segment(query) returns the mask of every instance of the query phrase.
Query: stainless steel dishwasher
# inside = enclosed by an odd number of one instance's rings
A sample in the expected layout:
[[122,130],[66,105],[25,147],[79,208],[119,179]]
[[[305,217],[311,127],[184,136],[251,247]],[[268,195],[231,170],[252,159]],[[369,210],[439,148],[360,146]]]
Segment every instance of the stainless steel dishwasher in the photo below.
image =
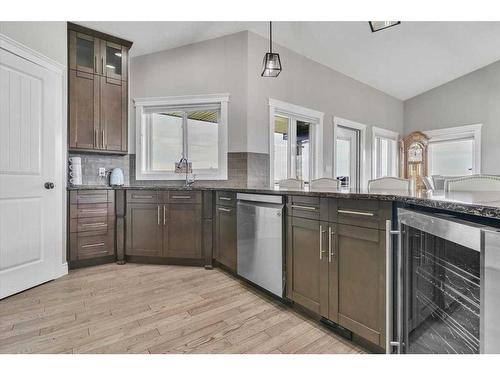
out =
[[237,193],[237,271],[238,275],[278,296],[283,297],[284,284],[283,275],[283,209],[283,196]]

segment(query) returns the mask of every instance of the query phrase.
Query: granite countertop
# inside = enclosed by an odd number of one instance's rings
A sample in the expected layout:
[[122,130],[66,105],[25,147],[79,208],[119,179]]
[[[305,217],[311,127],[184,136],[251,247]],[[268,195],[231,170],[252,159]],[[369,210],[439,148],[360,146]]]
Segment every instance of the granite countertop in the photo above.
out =
[[[441,193],[429,193],[425,192],[414,194],[409,194],[405,192],[393,191],[363,191],[355,192],[347,189],[338,191],[334,190],[282,189],[276,189],[257,187],[254,188],[250,187],[243,188],[231,187],[210,187],[194,186],[188,190],[196,190],[201,191],[212,190],[229,191],[260,194],[299,195],[339,198],[362,199],[369,199],[398,202],[432,208],[452,211],[477,216],[500,219],[500,192],[463,192]],[[161,190],[187,190],[182,186],[130,186],[112,187],[101,185],[82,185],[80,186],[68,187],[68,190],[122,189]]]

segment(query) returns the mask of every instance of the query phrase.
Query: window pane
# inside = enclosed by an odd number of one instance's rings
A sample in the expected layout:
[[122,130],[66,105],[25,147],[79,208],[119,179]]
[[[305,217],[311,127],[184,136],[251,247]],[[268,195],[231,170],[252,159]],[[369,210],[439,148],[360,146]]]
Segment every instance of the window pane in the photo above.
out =
[[289,119],[285,117],[277,116],[275,118],[274,143],[274,178],[275,182],[287,179],[288,163],[288,131]]
[[218,151],[219,147],[218,142],[218,132],[219,128],[218,119],[218,111],[213,110],[211,111],[202,111],[190,112],[187,117],[188,159],[192,164],[193,170],[198,169],[218,169]]
[[473,163],[474,143],[472,139],[467,139],[463,140],[456,140],[441,142],[429,143],[429,155],[431,168],[430,175],[459,176],[472,174],[473,168]]
[[389,143],[387,139],[381,138],[380,139],[380,172],[378,177],[384,177],[389,176],[389,165],[390,161],[389,156]]
[[108,46],[106,46],[106,68],[110,69],[113,73],[117,75],[121,75],[121,71],[122,57],[121,50]]
[[76,63],[78,66],[82,66],[94,69],[94,42],[86,39],[81,38],[77,38],[76,43]]
[[176,162],[182,157],[183,143],[182,119],[183,114],[180,112],[173,112],[169,113],[156,113],[152,114],[151,145],[152,150],[151,157],[151,166],[153,170],[160,171],[174,171]]
[[349,181],[350,173],[350,154],[351,152],[350,147],[351,143],[350,140],[342,139],[337,138],[336,143],[336,165],[337,177],[348,177],[346,181]]
[[297,152],[296,159],[296,178],[304,181],[309,182],[310,178],[310,173],[309,169],[310,165],[310,131],[311,127],[310,123],[303,122],[301,121],[297,121],[296,148]]

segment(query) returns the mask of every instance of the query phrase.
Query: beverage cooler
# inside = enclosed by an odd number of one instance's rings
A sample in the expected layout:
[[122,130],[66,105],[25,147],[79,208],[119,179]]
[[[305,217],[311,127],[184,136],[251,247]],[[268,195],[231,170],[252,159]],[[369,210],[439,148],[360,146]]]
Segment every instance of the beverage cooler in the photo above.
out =
[[386,348],[388,353],[420,353],[424,354],[445,353],[455,354],[500,353],[500,230],[446,215],[426,213],[400,208],[398,212],[398,228],[393,230],[388,222],[387,313],[387,337]]

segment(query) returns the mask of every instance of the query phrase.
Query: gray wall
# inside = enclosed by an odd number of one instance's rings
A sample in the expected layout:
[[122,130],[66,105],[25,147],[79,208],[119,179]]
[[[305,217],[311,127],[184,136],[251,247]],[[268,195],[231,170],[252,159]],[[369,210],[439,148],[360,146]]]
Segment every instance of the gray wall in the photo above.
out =
[[133,98],[222,93],[230,93],[230,100],[228,118],[228,129],[229,151],[241,152],[246,150],[246,106],[248,93],[246,84],[247,66],[247,32],[241,32],[235,34],[160,52],[132,58],[130,65],[130,135],[129,144],[131,153],[135,153],[135,111],[133,105]]
[[404,130],[406,134],[416,130],[429,130],[482,123],[482,156],[481,161],[482,173],[495,174],[500,174],[500,149],[499,145],[500,135],[500,62],[496,62],[483,68],[468,74],[408,100],[404,102]]

